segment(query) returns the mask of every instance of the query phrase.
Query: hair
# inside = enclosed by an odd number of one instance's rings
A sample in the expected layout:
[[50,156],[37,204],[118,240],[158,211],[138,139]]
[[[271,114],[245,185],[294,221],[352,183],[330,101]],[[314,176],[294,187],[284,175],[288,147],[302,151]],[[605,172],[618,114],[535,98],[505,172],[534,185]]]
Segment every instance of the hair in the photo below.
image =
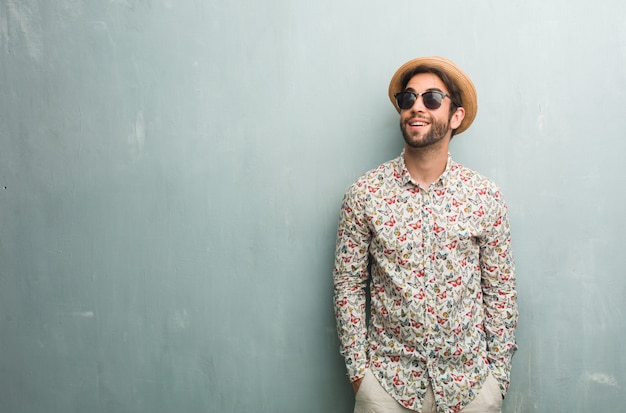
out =
[[[433,66],[425,65],[418,65],[410,71],[404,73],[401,79],[401,91],[404,91],[409,81],[416,75],[424,73],[430,73],[436,75],[444,84],[450,97],[451,103],[449,111],[449,119],[456,112],[457,108],[463,106],[461,91],[455,82],[448,76],[446,72],[439,69]],[[456,129],[452,131],[452,136],[454,136]]]

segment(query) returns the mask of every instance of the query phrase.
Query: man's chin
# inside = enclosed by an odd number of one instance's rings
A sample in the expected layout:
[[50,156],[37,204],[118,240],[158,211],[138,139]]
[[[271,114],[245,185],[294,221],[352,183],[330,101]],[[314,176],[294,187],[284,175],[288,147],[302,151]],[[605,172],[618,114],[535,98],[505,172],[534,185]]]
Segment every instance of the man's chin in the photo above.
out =
[[427,137],[420,137],[418,138],[414,137],[410,137],[404,136],[405,143],[409,146],[409,147],[419,149],[417,148],[422,148],[429,147],[439,141],[435,139],[431,139]]

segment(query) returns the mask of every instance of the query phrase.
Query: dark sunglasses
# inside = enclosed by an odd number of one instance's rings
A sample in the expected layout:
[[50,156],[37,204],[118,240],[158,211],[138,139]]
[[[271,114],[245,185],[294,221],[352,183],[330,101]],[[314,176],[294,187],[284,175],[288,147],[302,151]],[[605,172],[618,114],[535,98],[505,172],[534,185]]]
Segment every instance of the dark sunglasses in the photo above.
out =
[[423,103],[426,108],[432,110],[438,109],[441,105],[444,98],[448,97],[452,100],[450,96],[440,91],[427,91],[421,94],[409,91],[397,93],[393,96],[395,97],[399,108],[403,110],[410,109],[415,103],[418,97],[422,96]]

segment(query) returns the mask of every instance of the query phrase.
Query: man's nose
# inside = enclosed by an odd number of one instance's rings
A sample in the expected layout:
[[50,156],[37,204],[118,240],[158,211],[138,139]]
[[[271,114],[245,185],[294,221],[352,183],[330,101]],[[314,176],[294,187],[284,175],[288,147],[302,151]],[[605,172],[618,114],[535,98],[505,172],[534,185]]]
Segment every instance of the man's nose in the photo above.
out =
[[425,112],[427,108],[426,108],[424,104],[422,95],[417,95],[415,101],[410,109],[411,111],[420,112]]

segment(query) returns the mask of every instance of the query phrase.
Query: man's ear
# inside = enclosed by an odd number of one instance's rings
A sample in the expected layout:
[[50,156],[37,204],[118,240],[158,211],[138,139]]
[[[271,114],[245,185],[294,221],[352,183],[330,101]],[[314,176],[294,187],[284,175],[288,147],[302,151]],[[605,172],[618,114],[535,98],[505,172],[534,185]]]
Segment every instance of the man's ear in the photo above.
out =
[[450,125],[451,129],[456,129],[459,127],[463,120],[465,116],[465,111],[463,107],[458,107],[454,113],[453,114],[450,120]]

